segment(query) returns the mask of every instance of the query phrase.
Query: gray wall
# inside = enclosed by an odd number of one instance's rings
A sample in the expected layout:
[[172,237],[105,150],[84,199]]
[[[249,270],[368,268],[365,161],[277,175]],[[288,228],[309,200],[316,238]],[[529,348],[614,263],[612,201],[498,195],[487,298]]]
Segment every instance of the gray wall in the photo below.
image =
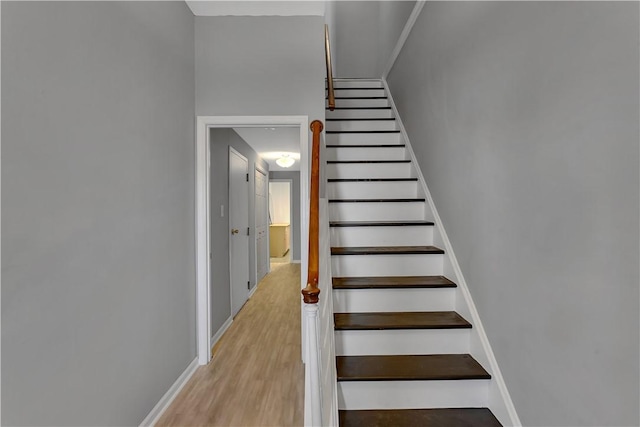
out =
[[293,243],[292,260],[300,261],[301,257],[301,238],[300,229],[301,225],[300,218],[300,171],[271,171],[269,174],[269,180],[280,179],[288,179],[292,180],[291,192],[292,200],[292,209],[293,213],[291,219],[291,227]]
[[368,77],[379,78],[382,74],[386,65],[410,14],[415,6],[416,1],[333,1],[328,3],[326,19],[331,31],[331,37],[332,59],[334,63],[334,77]]
[[2,425],[138,425],[196,355],[195,325],[194,204],[194,18],[184,2],[2,2],[2,373]]
[[639,102],[638,3],[589,2],[551,3],[427,2],[388,80],[414,149],[457,256],[519,415],[525,425],[584,426],[638,425],[639,227]]
[[[248,159],[249,165],[249,224],[251,228],[251,233],[249,253],[249,278],[252,289],[256,284],[255,233],[255,177],[254,172],[256,163],[268,172],[268,164],[232,129],[226,128],[210,129],[210,155],[211,159],[210,180],[210,216],[211,249],[213,256],[211,263],[211,334],[215,334],[231,314],[230,303],[229,212],[229,181],[228,177],[229,147],[231,146]],[[220,217],[220,208],[223,204],[225,213],[224,217]]]
[[325,74],[323,17],[196,17],[196,114],[201,115],[308,115],[310,121],[324,118],[324,84]]

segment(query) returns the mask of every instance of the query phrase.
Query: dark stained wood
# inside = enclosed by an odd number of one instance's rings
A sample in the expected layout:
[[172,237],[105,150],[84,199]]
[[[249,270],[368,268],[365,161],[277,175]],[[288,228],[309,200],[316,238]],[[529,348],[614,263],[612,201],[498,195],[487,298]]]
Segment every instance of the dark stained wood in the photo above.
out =
[[328,182],[407,182],[418,181],[418,178],[344,178],[340,179],[328,179]]
[[315,119],[310,126],[313,133],[310,196],[309,231],[308,281],[307,279],[307,285],[302,291],[303,299],[306,304],[318,304],[320,291],[318,287],[319,257],[319,168],[320,134],[324,127],[321,121]]
[[334,90],[384,90],[384,88],[382,87],[343,87],[337,88],[339,87],[334,87]]
[[330,227],[377,227],[400,226],[432,226],[435,224],[430,221],[417,220],[415,221],[333,221],[329,223]]
[[414,254],[444,254],[443,250],[434,246],[382,246],[378,247],[331,247],[331,255],[391,255]]
[[402,381],[425,380],[460,380],[491,379],[490,374],[469,354],[438,354],[436,355],[395,355],[373,356],[340,356],[336,357],[337,376],[339,381]]
[[387,277],[333,277],[332,284],[334,289],[383,289],[406,288],[454,288],[458,286],[455,283],[443,276],[391,276]]
[[372,163],[376,164],[393,163],[411,163],[411,160],[341,160],[339,161],[327,161],[328,164],[349,164]]
[[[381,97],[337,97],[334,99],[387,99],[386,95]],[[355,88],[353,89],[357,89],[359,88]]]
[[467,427],[503,427],[488,408],[445,408],[441,409],[367,410],[339,410],[339,427]]
[[417,329],[457,329],[472,328],[471,324],[456,312],[452,311],[441,311],[437,312],[384,312],[362,313],[334,313],[335,330],[362,330]]
[[328,131],[325,133],[330,134],[360,134],[364,133],[371,134],[381,134],[400,133],[400,131],[398,130],[352,130],[350,131]]
[[326,121],[393,121],[397,120],[393,117],[389,118],[327,118]]
[[405,144],[357,144],[345,145],[333,144],[329,144],[325,146],[328,148],[386,148],[405,147]]
[[[334,110],[338,110],[361,109],[391,109],[391,107],[389,106],[385,106],[381,107],[335,107]],[[327,107],[326,109],[328,110],[329,108]]]
[[332,203],[363,203],[378,202],[382,203],[387,202],[425,202],[426,198],[409,198],[405,199],[331,199],[327,202]]

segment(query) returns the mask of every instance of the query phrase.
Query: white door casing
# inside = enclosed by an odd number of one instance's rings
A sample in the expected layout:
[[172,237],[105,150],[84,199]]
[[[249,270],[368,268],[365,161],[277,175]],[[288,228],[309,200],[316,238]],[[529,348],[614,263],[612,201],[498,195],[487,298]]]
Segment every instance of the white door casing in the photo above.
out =
[[255,171],[255,237],[256,243],[255,247],[256,257],[256,285],[269,271],[269,250],[268,233],[269,229],[268,212],[268,179],[266,173],[256,166]]
[[229,234],[231,305],[231,312],[234,317],[242,307],[248,298],[249,286],[249,202],[248,159],[229,146]]

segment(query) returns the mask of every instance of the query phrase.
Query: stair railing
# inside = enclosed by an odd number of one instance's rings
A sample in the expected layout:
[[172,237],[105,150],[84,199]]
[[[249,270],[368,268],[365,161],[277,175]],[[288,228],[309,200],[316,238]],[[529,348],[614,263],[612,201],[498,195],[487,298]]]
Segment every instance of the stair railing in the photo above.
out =
[[320,357],[318,310],[318,306],[320,290],[318,286],[319,270],[319,215],[320,135],[324,127],[321,121],[315,119],[310,126],[313,133],[310,190],[309,233],[308,239],[309,243],[308,270],[307,286],[302,290],[304,305],[304,321],[306,348],[305,381],[305,425],[322,426],[322,419]]
[[335,99],[333,83],[332,65],[330,43],[329,34],[329,30],[328,25],[325,24],[325,53],[326,59],[327,77],[328,99],[328,107],[332,112],[335,108]]

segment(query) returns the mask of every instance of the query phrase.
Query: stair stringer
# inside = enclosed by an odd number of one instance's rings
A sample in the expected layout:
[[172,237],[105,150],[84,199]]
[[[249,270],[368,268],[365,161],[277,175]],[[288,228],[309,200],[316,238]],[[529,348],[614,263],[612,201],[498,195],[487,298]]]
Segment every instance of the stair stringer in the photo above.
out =
[[457,283],[455,303],[455,310],[473,324],[470,337],[470,354],[491,373],[492,378],[490,382],[487,406],[504,426],[520,427],[522,425],[514,406],[485,331],[452,247],[434,203],[414,152],[411,143],[396,106],[386,79],[382,77],[382,82],[399,129],[406,145],[405,149],[412,161],[414,172],[418,178],[419,188],[424,194],[427,203],[425,219],[435,222],[434,233],[434,245],[443,248],[445,252],[443,271],[444,275]]

